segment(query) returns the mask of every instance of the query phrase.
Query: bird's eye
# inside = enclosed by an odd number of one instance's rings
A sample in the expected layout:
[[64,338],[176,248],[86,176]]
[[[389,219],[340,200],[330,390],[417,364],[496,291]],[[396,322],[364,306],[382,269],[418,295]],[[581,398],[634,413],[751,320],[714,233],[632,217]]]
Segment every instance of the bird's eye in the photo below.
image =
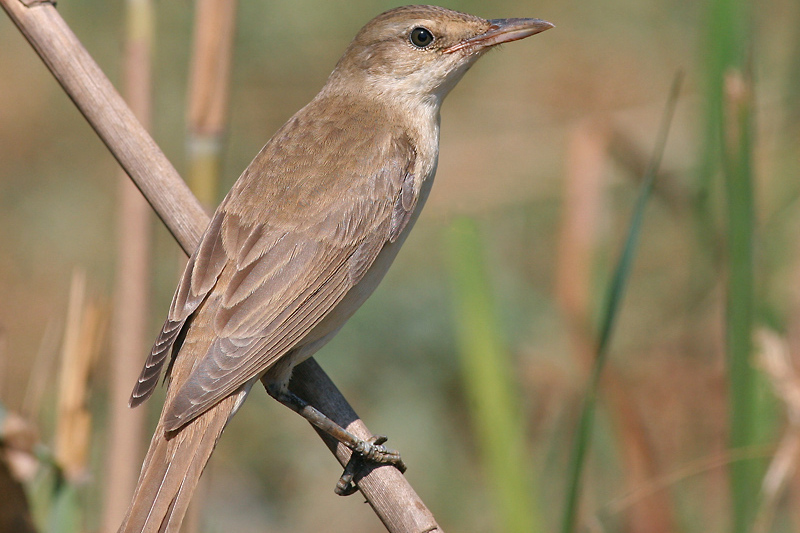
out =
[[425,48],[431,44],[434,40],[434,36],[430,31],[423,27],[415,27],[411,32],[409,36],[409,40],[415,47],[420,48]]

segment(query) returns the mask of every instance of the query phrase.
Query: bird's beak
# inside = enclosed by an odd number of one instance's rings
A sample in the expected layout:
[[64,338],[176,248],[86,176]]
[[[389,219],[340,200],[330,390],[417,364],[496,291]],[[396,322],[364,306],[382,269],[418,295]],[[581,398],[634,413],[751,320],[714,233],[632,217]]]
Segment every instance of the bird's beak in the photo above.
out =
[[540,19],[522,18],[512,18],[510,19],[495,19],[487,21],[492,24],[486,32],[462,41],[443,50],[444,53],[452,53],[465,48],[476,49],[483,49],[504,43],[519,40],[533,35],[554,27],[552,23]]

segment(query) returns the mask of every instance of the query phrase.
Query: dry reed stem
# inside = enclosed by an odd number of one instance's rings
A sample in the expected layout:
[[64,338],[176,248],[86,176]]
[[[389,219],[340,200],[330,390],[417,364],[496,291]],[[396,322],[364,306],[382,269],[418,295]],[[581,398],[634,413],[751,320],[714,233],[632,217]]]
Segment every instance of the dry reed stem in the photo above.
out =
[[236,23],[237,2],[233,0],[199,0],[196,4],[193,50],[190,68],[188,124],[188,180],[192,190],[204,206],[211,210],[218,200],[219,178],[223,138],[227,125],[230,78]]
[[597,231],[602,206],[603,186],[603,174],[606,164],[609,135],[606,127],[594,121],[587,121],[579,124],[574,128],[568,142],[564,199],[559,233],[555,287],[555,297],[566,319],[574,352],[579,357],[581,366],[588,372],[593,357],[594,347],[590,314],[592,293],[591,284],[592,265],[598,238]]
[[[68,27],[51,3],[35,3],[30,7],[18,0],[0,0],[0,4],[43,60],[76,105],[136,184],[184,250],[191,254],[210,219],[150,136],[138,122],[117,92]],[[432,514],[424,505],[405,478],[392,466],[373,469],[361,482],[360,490],[389,531],[399,533],[430,533],[441,531]],[[296,370],[295,388],[310,382],[305,399],[322,410],[353,433],[362,437],[373,435],[334,387],[316,386],[330,380],[311,358]],[[341,463],[346,454],[337,454]]]
[[229,91],[237,6],[237,0],[197,0],[196,5],[194,45],[191,61],[189,88],[189,108],[188,117],[191,134],[199,136],[221,136],[227,128]]
[[100,340],[104,324],[100,307],[86,299],[86,281],[84,272],[76,271],[72,278],[60,364],[58,384],[57,412],[54,455],[57,463],[63,470],[66,479],[73,481],[79,480],[85,474],[91,435],[91,417],[88,406],[90,372],[99,350]]
[[[101,531],[111,533],[116,531],[123,518],[135,488],[144,451],[146,409],[128,409],[127,400],[140,371],[142,355],[149,349],[148,324],[151,274],[150,263],[152,242],[150,207],[123,171],[118,178],[117,242],[113,321],[110,361],[110,406],[104,476],[104,501]],[[155,21],[152,0],[127,0],[126,5],[126,32],[123,56],[123,92],[133,112],[145,128],[150,128],[152,101],[152,53]]]

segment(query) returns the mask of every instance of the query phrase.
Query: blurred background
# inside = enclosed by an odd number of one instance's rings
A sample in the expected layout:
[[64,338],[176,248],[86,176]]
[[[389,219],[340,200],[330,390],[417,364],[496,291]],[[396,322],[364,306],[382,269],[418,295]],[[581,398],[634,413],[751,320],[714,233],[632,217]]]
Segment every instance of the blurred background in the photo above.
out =
[[[800,4],[791,0],[741,0],[497,1],[448,1],[441,5],[488,18],[537,17],[556,23],[556,29],[490,53],[474,66],[443,106],[439,171],[426,210],[379,290],[317,358],[373,432],[388,435],[409,466],[407,477],[445,530],[462,532],[571,530],[639,532],[800,531],[800,377],[800,179]],[[163,320],[185,257],[155,217],[144,223],[140,288],[121,288],[118,271],[133,260],[117,251],[135,223],[120,221],[120,179],[116,163],[5,14],[0,22],[0,433],[15,480],[21,480],[38,531],[113,531],[119,517],[114,509],[115,465],[139,465],[163,400],[163,390],[140,409],[145,425],[122,456],[112,455],[112,432],[137,427],[136,414],[123,405],[135,378],[116,379],[115,347],[127,348],[136,375]],[[136,2],[59,1],[58,11],[115,84],[123,86],[126,44],[143,20],[152,63],[151,132],[180,173],[195,176],[199,194],[212,209],[274,131],[316,94],[351,38],[373,16],[399,4],[383,1],[238,1],[229,70],[203,81],[196,68],[196,3],[158,2],[137,19]],[[341,469],[306,423],[256,389],[228,428],[208,466],[186,532],[367,532],[383,528],[360,496],[341,498],[332,492]],[[660,168],[648,201],[625,292],[608,293],[677,71],[686,73]],[[574,458],[600,328],[609,315],[609,293],[622,297],[601,378],[585,459]],[[142,297],[141,340],[113,333],[131,298],[115,305],[124,289]],[[190,103],[197,91],[218,83],[223,93],[215,112]],[[223,29],[211,30],[212,50],[225,50]],[[580,494],[577,507],[568,512],[569,492]],[[578,492],[569,479],[583,465]],[[219,183],[202,181],[219,169]],[[6,501],[15,489],[0,489]]]

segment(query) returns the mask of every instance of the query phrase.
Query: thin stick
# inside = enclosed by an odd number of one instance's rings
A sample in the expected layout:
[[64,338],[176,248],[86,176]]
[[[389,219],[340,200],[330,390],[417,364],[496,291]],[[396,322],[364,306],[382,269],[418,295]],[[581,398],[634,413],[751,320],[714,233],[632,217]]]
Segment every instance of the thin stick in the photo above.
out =
[[228,97],[230,90],[234,38],[236,30],[237,0],[198,0],[196,6],[194,40],[190,72],[187,147],[187,179],[193,192],[205,207],[212,209],[218,199],[223,143],[228,117]]
[[88,407],[89,380],[91,371],[97,358],[105,324],[105,311],[87,296],[85,272],[75,271],[72,278],[57,383],[57,411],[54,453],[58,465],[67,480],[73,482],[85,475],[89,456],[92,417]]
[[191,255],[208,223],[208,217],[179,175],[104,74],[72,32],[51,3],[34,0],[2,0],[3,7],[71,99],[142,193],[186,253]]
[[[147,328],[150,299],[152,217],[149,206],[121,169],[118,179],[117,240],[113,319],[110,360],[110,419],[107,426],[105,467],[103,479],[104,487],[104,500],[101,532],[110,533],[115,532],[123,518],[135,488],[144,451],[147,411],[143,409],[128,409],[127,405],[131,384],[136,382],[140,369],[141,354],[150,348]],[[152,0],[127,0],[125,45],[123,55],[123,92],[132,110],[145,127],[149,127],[152,112],[151,83],[153,40],[155,22]]]
[[[1,5],[43,60],[76,105],[142,192],[184,250],[189,254],[196,247],[209,219],[175,170],[62,19],[52,4],[29,2],[30,8],[18,0],[0,0]],[[360,483],[360,490],[390,532],[399,533],[423,533],[441,531],[435,520],[403,476],[393,467],[380,467],[371,471]],[[293,389],[298,390],[304,385],[304,398],[357,436],[367,437],[372,435],[334,386],[326,387],[330,380],[314,361],[310,360],[296,370]],[[337,453],[337,459],[345,465],[347,453]]]

